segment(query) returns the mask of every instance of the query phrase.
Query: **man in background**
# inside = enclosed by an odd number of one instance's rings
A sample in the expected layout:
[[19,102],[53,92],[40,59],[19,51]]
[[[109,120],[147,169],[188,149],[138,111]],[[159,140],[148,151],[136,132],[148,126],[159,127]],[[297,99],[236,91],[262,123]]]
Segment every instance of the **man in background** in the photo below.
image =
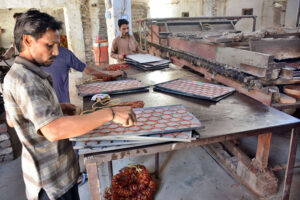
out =
[[120,71],[116,71],[111,73],[104,72],[88,66],[84,63],[79,60],[71,51],[63,47],[58,46],[59,53],[51,65],[47,67],[40,67],[45,71],[51,74],[53,79],[53,87],[56,92],[56,94],[60,103],[70,103],[69,90],[69,70],[72,68],[76,70],[81,72],[85,72],[86,74],[94,76],[98,79],[109,78],[115,78],[124,74]]
[[119,19],[118,22],[118,24],[120,32],[120,36],[116,37],[113,41],[111,51],[110,57],[117,59],[119,63],[123,61],[126,57],[126,55],[141,53],[145,53],[139,48],[139,45],[133,36],[129,34],[129,22],[125,19]]

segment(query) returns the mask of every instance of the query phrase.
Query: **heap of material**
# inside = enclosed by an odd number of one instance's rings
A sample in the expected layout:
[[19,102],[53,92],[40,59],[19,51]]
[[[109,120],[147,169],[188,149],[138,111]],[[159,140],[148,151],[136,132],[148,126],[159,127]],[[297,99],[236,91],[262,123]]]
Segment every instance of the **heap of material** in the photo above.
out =
[[119,174],[113,175],[112,180],[111,187],[107,187],[105,190],[104,198],[107,200],[131,199],[142,200],[152,200],[154,195],[155,189],[155,183],[152,179],[150,174],[146,168],[142,165],[138,165],[134,166],[131,166],[123,168],[119,171]]
[[163,59],[159,57],[153,56],[149,54],[136,54],[132,55],[128,55],[125,60],[126,60],[127,63],[145,71],[150,70],[155,70],[159,69],[168,68],[171,61],[169,60]]

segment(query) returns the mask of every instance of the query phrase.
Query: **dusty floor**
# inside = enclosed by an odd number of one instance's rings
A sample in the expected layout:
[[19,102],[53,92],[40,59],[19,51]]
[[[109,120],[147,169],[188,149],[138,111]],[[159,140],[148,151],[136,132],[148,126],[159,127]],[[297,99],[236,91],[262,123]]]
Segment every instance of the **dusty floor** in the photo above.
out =
[[[160,200],[219,200],[253,200],[257,198],[243,186],[232,178],[205,150],[202,146],[185,150],[168,153],[162,153],[160,157],[160,180],[157,180],[157,190],[155,199]],[[10,162],[0,163],[0,200],[21,200],[25,199],[24,184],[22,178],[20,163],[20,157],[15,160]],[[282,134],[273,135],[272,140],[270,160],[270,165],[286,162],[289,142],[289,136]],[[130,159],[125,159],[113,162],[114,174],[120,169],[128,164],[143,163],[150,171],[154,171],[154,156],[147,156]],[[295,169],[294,177],[292,186],[291,199],[296,200],[300,199],[300,169]],[[249,137],[241,140],[241,145],[250,157],[255,155],[256,143],[256,137]],[[101,169],[101,184],[103,190],[108,184],[108,175],[104,163]],[[275,174],[279,179],[280,187],[277,195],[268,199],[279,200],[281,194],[284,175],[284,171]],[[79,187],[80,197],[84,200],[89,199],[89,194],[88,185],[87,183]],[[76,97],[76,91],[71,86],[71,101],[77,105],[81,105],[81,100]],[[79,73],[72,73],[70,79],[73,85],[75,79],[77,79],[82,75]],[[300,161],[300,144],[298,147],[297,161]]]

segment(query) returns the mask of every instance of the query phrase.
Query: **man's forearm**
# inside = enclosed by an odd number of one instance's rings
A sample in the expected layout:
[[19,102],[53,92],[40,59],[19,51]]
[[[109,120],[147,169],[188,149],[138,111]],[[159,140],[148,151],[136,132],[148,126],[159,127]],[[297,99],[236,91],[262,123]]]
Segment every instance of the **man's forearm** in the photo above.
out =
[[84,134],[102,125],[107,122],[112,120],[112,114],[111,109],[107,108],[86,115],[66,116],[59,118],[48,124],[40,129],[42,133],[48,140],[52,142],[58,140],[74,137],[76,137]]
[[117,53],[111,52],[110,56],[115,59],[119,59],[119,55]]
[[86,66],[84,70],[85,73],[90,75],[97,76],[98,78],[110,76],[109,74],[95,69],[91,67]]

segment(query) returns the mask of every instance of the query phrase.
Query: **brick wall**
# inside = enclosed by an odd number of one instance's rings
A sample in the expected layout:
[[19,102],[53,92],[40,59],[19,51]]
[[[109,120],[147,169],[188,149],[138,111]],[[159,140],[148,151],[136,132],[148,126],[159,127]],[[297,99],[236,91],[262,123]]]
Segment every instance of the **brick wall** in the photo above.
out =
[[89,0],[82,0],[81,3],[80,9],[83,28],[84,43],[85,47],[85,52],[86,64],[89,65],[89,66],[94,64],[93,44],[92,35],[92,26],[90,17],[89,4]]
[[147,5],[139,4],[132,4],[132,32],[135,33],[133,32],[138,32],[139,30],[139,23],[136,21],[143,18],[147,18],[147,12],[148,10]]
[[99,30],[99,35],[101,36],[102,40],[107,39],[107,28],[105,16],[105,7],[104,0],[98,0],[101,1],[99,5],[100,5],[99,8],[99,12],[98,16],[100,29]]

